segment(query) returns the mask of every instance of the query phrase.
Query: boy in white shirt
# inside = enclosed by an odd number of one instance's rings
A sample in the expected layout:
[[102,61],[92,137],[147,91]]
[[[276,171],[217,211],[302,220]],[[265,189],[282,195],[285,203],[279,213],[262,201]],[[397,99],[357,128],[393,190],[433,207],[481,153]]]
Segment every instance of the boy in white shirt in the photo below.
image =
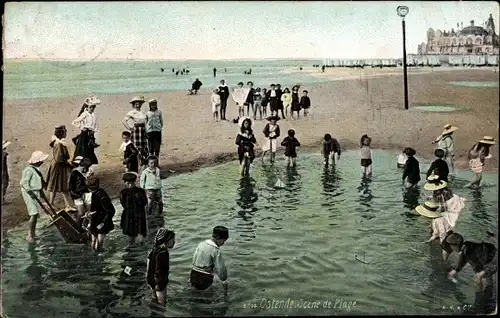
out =
[[213,118],[217,123],[218,121],[218,114],[221,103],[221,99],[219,93],[219,89],[217,88],[215,88],[212,93],[211,98],[212,108]]
[[156,202],[158,203],[158,213],[162,213],[163,209],[162,194],[162,187],[160,174],[160,170],[158,167],[158,158],[155,156],[150,156],[148,159],[148,167],[145,169],[143,171],[140,178],[140,185],[146,192],[148,203],[146,209],[147,213],[151,215],[153,203]]

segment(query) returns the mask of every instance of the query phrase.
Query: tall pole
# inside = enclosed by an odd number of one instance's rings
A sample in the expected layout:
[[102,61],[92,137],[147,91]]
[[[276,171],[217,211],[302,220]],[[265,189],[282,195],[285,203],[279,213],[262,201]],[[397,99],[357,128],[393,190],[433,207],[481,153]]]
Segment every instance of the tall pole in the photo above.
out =
[[404,75],[403,73],[404,79],[404,100],[405,110],[409,109],[408,87],[407,74],[407,64],[406,43],[406,38],[405,25],[405,21],[403,17],[402,22],[403,42],[403,67]]

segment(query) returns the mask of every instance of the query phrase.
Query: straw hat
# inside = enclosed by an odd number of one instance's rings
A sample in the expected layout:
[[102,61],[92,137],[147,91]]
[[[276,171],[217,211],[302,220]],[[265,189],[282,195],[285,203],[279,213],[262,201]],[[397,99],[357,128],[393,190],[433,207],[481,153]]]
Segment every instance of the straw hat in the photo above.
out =
[[479,141],[479,142],[484,144],[495,145],[496,143],[496,142],[493,137],[489,136],[484,136],[482,140]]
[[134,104],[136,102],[145,103],[144,97],[140,96],[135,96],[134,99],[133,97],[129,103]]
[[3,141],[2,148],[3,149],[7,148],[11,143],[10,141]]
[[151,99],[147,102],[150,104],[156,104],[157,103],[157,99]]
[[238,120],[238,122],[239,127],[242,127],[244,121],[248,119],[248,121],[249,119],[252,126],[253,124],[253,122],[251,118],[246,116],[242,117]]
[[434,201],[427,201],[421,205],[417,206],[415,209],[417,213],[423,216],[430,218],[436,218],[441,217],[441,215],[438,211],[439,207],[439,204]]
[[48,154],[44,154],[44,153],[40,151],[36,151],[32,153],[31,157],[28,161],[29,164],[34,164],[42,162],[46,160],[48,156]]
[[97,105],[101,104],[101,103],[100,99],[96,96],[94,95],[90,95],[90,96],[86,98],[84,103],[89,106],[93,105]]
[[448,124],[444,126],[444,132],[443,130],[442,135],[444,135],[452,133],[457,130],[458,130],[458,127],[453,126],[450,124]]
[[438,175],[431,175],[427,178],[427,182],[424,186],[424,189],[429,191],[433,191],[442,189],[446,187],[447,187],[447,182],[440,180]]

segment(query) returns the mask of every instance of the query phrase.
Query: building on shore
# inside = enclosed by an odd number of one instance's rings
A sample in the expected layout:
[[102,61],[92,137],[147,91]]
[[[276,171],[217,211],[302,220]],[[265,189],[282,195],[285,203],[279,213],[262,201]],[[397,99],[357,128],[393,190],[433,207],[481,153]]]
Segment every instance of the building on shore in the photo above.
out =
[[457,24],[457,30],[453,29],[449,31],[433,30],[432,28],[427,31],[427,43],[422,43],[417,47],[418,55],[438,55],[442,54],[449,55],[499,55],[499,37],[495,31],[495,24],[491,13],[488,19],[482,26],[474,25],[474,20],[470,21],[470,25],[464,28],[462,22],[461,27]]

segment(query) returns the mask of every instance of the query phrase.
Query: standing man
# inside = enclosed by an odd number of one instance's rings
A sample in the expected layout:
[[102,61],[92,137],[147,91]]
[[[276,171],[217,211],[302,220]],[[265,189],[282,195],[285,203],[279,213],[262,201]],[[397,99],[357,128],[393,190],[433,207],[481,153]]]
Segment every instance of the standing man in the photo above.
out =
[[[220,81],[220,84],[218,88],[218,93],[220,97],[221,102],[220,103],[220,112],[221,120],[226,120],[226,115],[227,101],[230,95],[229,88],[226,84],[224,79]],[[214,67],[214,72],[216,71]]]
[[213,75],[215,79],[217,71],[217,70],[214,66],[213,71]]
[[278,112],[279,110],[283,111],[284,107],[283,102],[281,99],[281,97],[283,93],[280,83],[276,85],[276,89],[277,105],[276,116],[278,116]]
[[248,93],[246,97],[246,99],[244,105],[246,105],[247,111],[247,116],[250,117],[250,105],[252,110],[252,115],[254,112],[254,96],[255,90],[253,87],[253,83],[254,82],[250,81],[248,82],[247,83],[247,89]]

